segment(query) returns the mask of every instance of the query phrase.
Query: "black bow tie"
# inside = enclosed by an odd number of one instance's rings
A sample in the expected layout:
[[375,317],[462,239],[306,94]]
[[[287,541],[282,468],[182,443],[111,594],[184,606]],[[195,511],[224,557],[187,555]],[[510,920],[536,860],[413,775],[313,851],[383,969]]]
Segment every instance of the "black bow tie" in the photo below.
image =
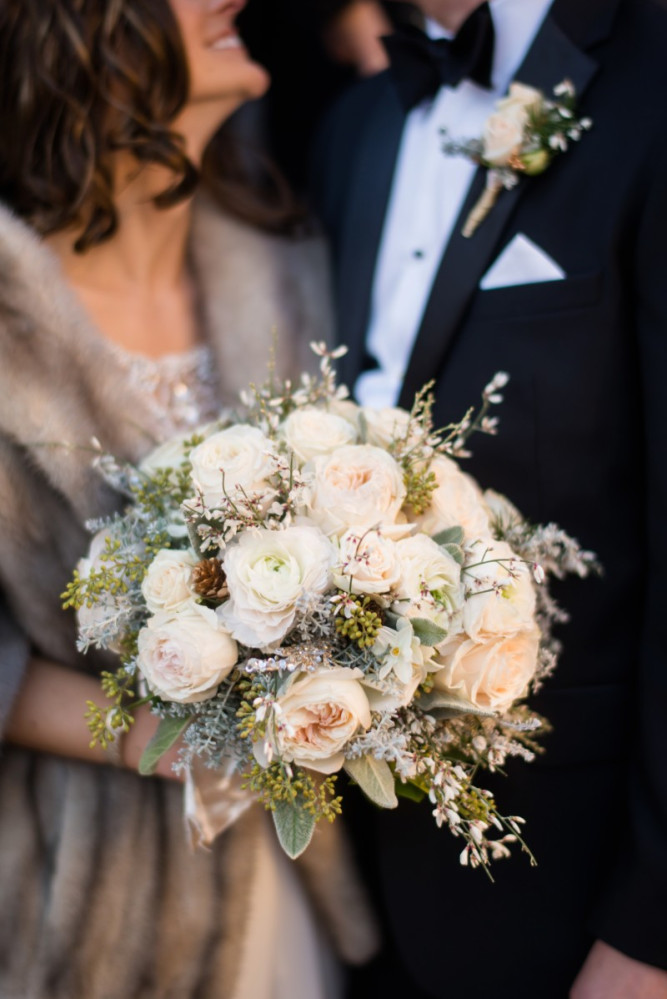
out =
[[383,41],[391,62],[391,70],[400,99],[406,110],[410,110],[427,97],[433,97],[442,85],[457,86],[465,77],[487,89],[492,87],[491,77],[495,37],[493,21],[487,2],[474,10],[453,39],[430,39],[423,31],[411,25],[402,26],[392,35],[385,37]]

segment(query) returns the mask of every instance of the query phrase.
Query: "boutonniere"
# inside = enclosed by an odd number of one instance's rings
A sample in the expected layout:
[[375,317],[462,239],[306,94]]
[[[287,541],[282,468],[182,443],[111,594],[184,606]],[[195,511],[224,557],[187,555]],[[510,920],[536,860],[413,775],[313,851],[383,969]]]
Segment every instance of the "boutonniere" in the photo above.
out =
[[485,190],[468,216],[462,231],[463,237],[470,238],[490,212],[503,189],[510,189],[518,184],[522,175],[534,176],[544,172],[556,156],[568,149],[570,141],[578,141],[584,132],[592,127],[591,118],[578,118],[576,111],[576,92],[572,82],[565,80],[553,89],[554,99],[548,99],[541,91],[517,82],[510,84],[508,96],[498,101],[494,112],[486,121],[482,138],[460,142],[446,141],[442,150],[449,155],[464,155],[488,169]]

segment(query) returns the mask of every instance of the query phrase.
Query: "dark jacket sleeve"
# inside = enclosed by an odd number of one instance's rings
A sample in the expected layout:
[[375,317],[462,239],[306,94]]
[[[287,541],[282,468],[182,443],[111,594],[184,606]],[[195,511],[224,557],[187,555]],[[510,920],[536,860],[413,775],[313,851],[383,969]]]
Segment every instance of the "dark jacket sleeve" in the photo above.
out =
[[4,596],[0,593],[0,739],[7,723],[15,699],[18,692],[30,652],[30,646],[27,639],[13,619],[7,607]]
[[[636,331],[644,391],[644,439],[635,443],[645,454],[645,481],[636,487],[646,489],[646,533],[648,577],[639,583],[645,591],[644,633],[637,636],[637,656],[636,743],[633,749],[629,774],[629,825],[615,866],[594,917],[593,928],[598,938],[641,962],[667,969],[667,924],[664,917],[667,894],[667,570],[667,306],[667,185],[664,180],[667,161],[667,149],[662,157],[654,159],[655,179],[647,196],[638,233],[636,260]],[[622,544],[622,523],[617,543]]]

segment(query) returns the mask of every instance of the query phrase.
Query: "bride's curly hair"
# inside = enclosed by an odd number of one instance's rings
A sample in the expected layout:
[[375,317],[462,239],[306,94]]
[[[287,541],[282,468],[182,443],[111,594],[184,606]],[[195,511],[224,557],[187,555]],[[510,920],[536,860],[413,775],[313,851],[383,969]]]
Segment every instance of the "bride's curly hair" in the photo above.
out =
[[237,217],[273,231],[285,231],[294,218],[286,186],[271,171],[263,171],[259,183],[249,184],[247,164],[226,129],[221,129],[207,148],[200,172],[187,157],[182,139],[170,125],[188,98],[189,77],[186,56],[177,23],[167,0],[0,0],[0,197],[44,235],[71,227],[79,232],[75,247],[81,252],[112,237],[118,226],[111,158],[118,151],[129,151],[139,163],[166,166],[174,179],[154,200],[159,207],[169,207],[190,196],[201,180],[222,206]]

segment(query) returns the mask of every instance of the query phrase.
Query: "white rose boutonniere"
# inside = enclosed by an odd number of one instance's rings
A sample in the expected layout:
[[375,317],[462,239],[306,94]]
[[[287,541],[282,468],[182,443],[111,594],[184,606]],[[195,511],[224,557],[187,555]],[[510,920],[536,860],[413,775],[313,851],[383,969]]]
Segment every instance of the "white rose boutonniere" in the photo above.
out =
[[497,102],[495,111],[486,122],[482,138],[459,142],[447,140],[444,145],[444,152],[449,155],[465,155],[488,170],[485,190],[469,214],[463,229],[463,237],[470,238],[492,209],[501,191],[516,186],[522,174],[533,176],[545,171],[555,156],[567,150],[570,142],[577,142],[584,132],[592,127],[591,119],[578,117],[576,113],[576,93],[571,81],[565,80],[554,88],[552,100],[538,90],[516,81],[510,85],[508,96]]

